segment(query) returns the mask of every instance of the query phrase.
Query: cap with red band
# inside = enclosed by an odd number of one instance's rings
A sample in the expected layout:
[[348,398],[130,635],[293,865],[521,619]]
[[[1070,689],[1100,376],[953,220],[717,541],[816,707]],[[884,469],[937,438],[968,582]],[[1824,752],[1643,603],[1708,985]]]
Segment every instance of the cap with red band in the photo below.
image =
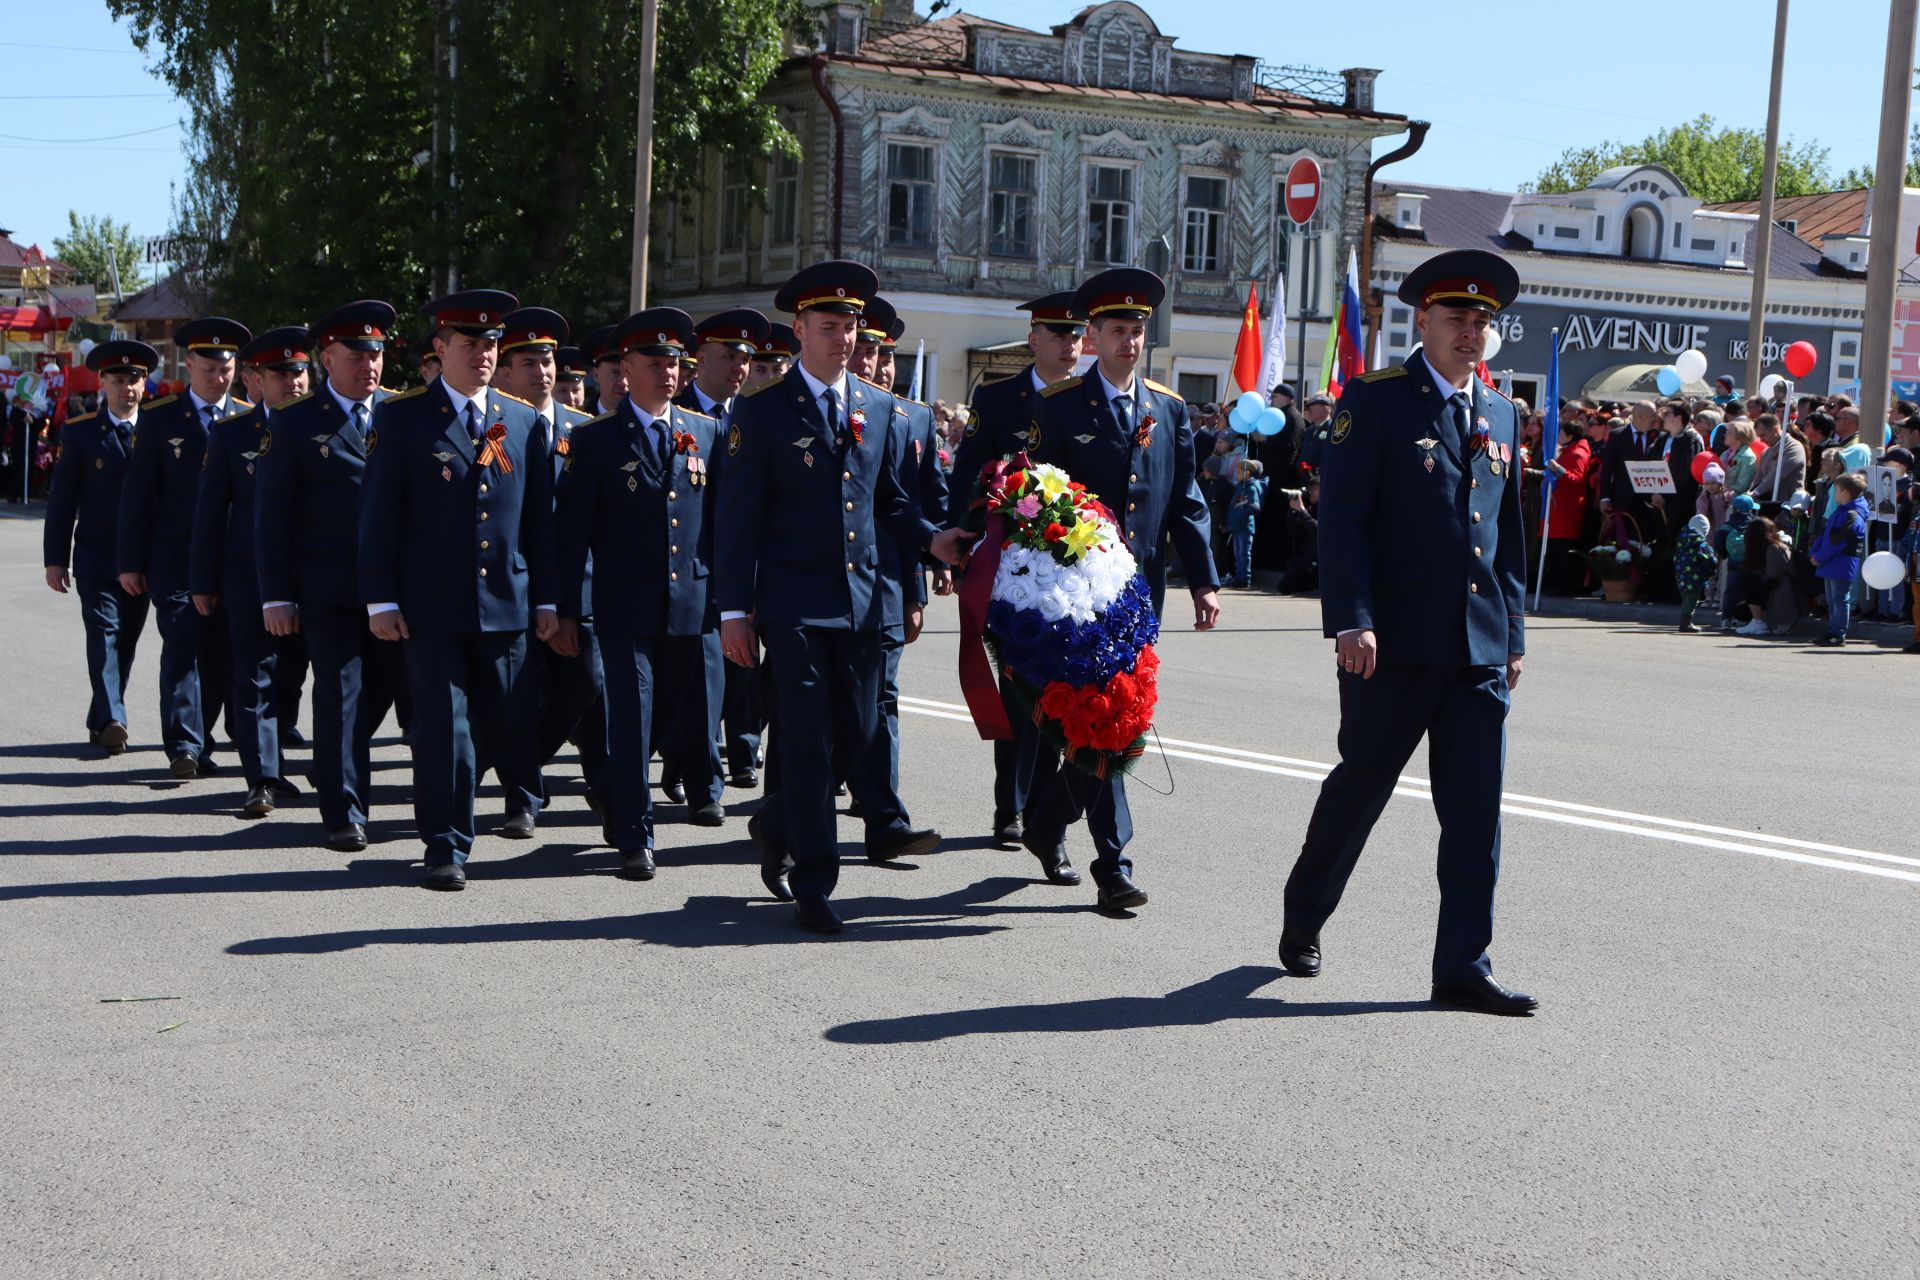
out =
[[1496,313],[1513,303],[1519,293],[1519,279],[1514,267],[1498,255],[1480,250],[1457,250],[1436,255],[1413,269],[1400,284],[1396,295],[1399,300],[1419,309],[1437,305],[1476,308]]
[[469,336],[499,338],[504,334],[506,317],[518,307],[518,298],[504,290],[474,289],[456,292],[431,301],[422,309],[421,314],[432,321],[437,328],[448,328]]
[[1073,296],[1072,306],[1091,321],[1104,317],[1143,319],[1148,318],[1165,297],[1166,285],[1156,274],[1141,268],[1121,267],[1100,272],[1083,283]]
[[791,277],[775,296],[776,309],[797,315],[807,309],[859,315],[877,291],[878,281],[874,272],[863,264],[849,260],[827,260],[809,265]]
[[326,314],[308,329],[310,351],[318,352],[334,342],[353,350],[382,351],[394,324],[396,310],[385,302],[367,299],[348,303]]
[[565,319],[556,312],[543,307],[524,307],[507,314],[502,321],[503,332],[500,341],[500,350],[503,355],[513,350],[556,350],[569,337],[569,327]]

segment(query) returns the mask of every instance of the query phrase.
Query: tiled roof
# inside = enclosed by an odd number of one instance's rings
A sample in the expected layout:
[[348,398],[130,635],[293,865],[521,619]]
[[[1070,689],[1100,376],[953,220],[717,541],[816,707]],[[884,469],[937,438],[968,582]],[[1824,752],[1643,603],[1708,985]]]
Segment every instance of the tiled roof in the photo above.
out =
[[115,322],[181,320],[193,318],[198,312],[185,291],[185,279],[182,273],[175,272],[129,296],[111,311],[109,318]]
[[[1777,198],[1773,207],[1776,221],[1794,221],[1801,238],[1815,243],[1828,234],[1861,234],[1866,225],[1871,189],[1852,190]],[[1761,201],[1751,200],[1707,205],[1703,207],[1716,211],[1758,215]]]

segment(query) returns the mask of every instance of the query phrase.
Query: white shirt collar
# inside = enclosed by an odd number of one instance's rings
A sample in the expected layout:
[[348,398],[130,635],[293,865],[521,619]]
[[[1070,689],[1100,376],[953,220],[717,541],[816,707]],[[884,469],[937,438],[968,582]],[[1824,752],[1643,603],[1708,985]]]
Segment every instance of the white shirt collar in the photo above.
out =
[[189,388],[188,393],[191,402],[194,406],[197,414],[204,414],[209,410],[213,411],[212,416],[217,419],[226,415],[225,402],[207,402]]
[[1044,391],[1050,384],[1044,381],[1038,372],[1036,364],[1030,371],[1030,375],[1035,391]]
[[[811,374],[802,363],[796,362],[795,366],[800,372],[814,399],[818,401],[829,388],[829,384],[822,382]],[[844,407],[848,402],[848,374],[843,370],[837,380],[831,386],[840,404]]]
[[464,395],[447,382],[443,377],[440,381],[453,406],[456,416],[464,421],[469,404],[477,402],[480,407],[480,411],[483,417],[487,410],[486,389],[481,389],[477,395],[471,397]]
[[344,413],[351,419],[353,415],[353,410],[356,405],[364,406],[370,414],[372,406],[372,397],[370,396],[364,401],[355,401],[342,396],[328,381],[326,385],[329,393],[341,408]]
[[630,395],[626,399],[627,406],[643,429],[649,427],[657,420],[666,421],[670,420],[671,406],[657,419],[637,404]]
[[1422,350],[1421,357],[1436,387],[1452,394],[1466,394],[1472,400],[1472,385],[1475,375],[1469,371],[1466,387],[1455,386],[1435,368]]
[[1110,402],[1117,396],[1124,394],[1138,399],[1138,391],[1139,379],[1135,376],[1132,387],[1125,389],[1117,388],[1105,378],[1104,373],[1096,365],[1095,372],[1104,390],[1106,399]]
[[715,416],[714,410],[724,408],[723,402],[712,399],[695,383],[690,383],[703,416]]

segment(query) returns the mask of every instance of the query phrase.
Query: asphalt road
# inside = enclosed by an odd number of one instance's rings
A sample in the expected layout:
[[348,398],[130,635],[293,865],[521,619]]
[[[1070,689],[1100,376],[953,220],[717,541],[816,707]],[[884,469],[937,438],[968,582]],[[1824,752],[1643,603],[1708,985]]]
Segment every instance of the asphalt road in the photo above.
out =
[[1313,603],[1231,594],[1221,633],[1165,638],[1161,722],[1169,761],[1149,760],[1132,789],[1139,877],[1153,901],[1131,920],[1095,914],[1091,890],[1048,887],[1027,855],[988,848],[989,751],[959,719],[950,604],[906,661],[906,794],[948,844],[909,870],[866,865],[845,822],[844,935],[814,940],[761,894],[741,818],[702,834],[668,811],[658,880],[621,882],[570,777],[534,848],[483,836],[462,896],[417,889],[404,754],[389,736],[379,746],[374,848],[350,859],[318,848],[311,801],[247,824],[235,776],[174,784],[154,741],[156,632],[142,645],[131,700],[136,751],[106,762],[83,747],[84,669],[77,605],[39,586],[38,524],[2,520],[0,991],[5,991],[0,1277],[1124,1276],[1894,1277],[1918,1273],[1915,1087],[1920,861],[1911,786],[1915,659],[1887,649],[1820,650],[1587,622],[1541,622],[1512,720],[1497,974],[1544,1001],[1539,1016],[1517,1021],[1435,1010],[1424,1001],[1435,904],[1433,816],[1416,780],[1389,806],[1326,938],[1327,973],[1305,982],[1277,969],[1278,897],[1334,741],[1334,676]]

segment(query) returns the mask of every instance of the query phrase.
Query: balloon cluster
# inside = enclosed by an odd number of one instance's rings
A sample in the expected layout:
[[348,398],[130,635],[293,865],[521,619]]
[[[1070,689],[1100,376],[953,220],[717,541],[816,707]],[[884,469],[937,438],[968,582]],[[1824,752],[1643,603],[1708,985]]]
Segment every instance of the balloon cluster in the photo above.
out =
[[1671,365],[1659,369],[1655,376],[1656,387],[1662,395],[1678,395],[1686,384],[1702,381],[1707,371],[1708,365],[1706,354],[1698,350],[1688,350],[1680,354]]
[[1279,434],[1286,425],[1285,415],[1280,409],[1270,406],[1256,391],[1245,391],[1237,400],[1228,415],[1229,423],[1238,434],[1271,436]]

